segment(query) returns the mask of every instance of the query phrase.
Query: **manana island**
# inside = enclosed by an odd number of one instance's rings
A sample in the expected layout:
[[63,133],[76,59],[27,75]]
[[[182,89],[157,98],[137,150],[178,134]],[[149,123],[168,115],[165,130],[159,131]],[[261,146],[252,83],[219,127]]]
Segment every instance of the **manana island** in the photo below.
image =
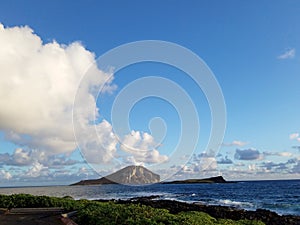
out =
[[[281,225],[283,224],[300,225],[300,217],[292,215],[278,215],[277,213],[263,209],[257,209],[253,211],[226,206],[214,205],[208,205],[197,202],[193,202],[189,203],[172,200],[160,199],[160,196],[152,196],[136,197],[124,200],[118,199],[104,199],[90,200],[82,199],[76,200],[69,196],[63,198],[44,196],[38,196],[26,194],[15,194],[11,195],[0,195],[0,224],[3,225],[76,225],[114,225],[112,224],[125,225],[159,225],[157,224],[188,225],[226,224],[231,225]],[[86,185],[139,185],[159,183],[166,186],[171,185],[178,184],[182,185],[195,183],[206,183],[213,185],[216,183],[234,183],[226,180],[221,176],[213,177],[205,179],[193,179],[164,182],[160,182],[160,176],[141,166],[129,166],[107,176],[91,180],[83,180],[73,184],[71,186]]]

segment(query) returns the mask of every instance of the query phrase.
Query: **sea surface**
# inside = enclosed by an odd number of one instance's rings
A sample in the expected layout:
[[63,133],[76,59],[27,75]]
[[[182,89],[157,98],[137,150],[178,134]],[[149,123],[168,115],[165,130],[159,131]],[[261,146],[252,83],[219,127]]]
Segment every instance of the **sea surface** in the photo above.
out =
[[217,205],[232,206],[249,210],[253,210],[260,208],[271,210],[276,212],[281,215],[300,215],[300,180],[286,180],[282,181],[249,181],[233,183],[219,184],[158,184],[142,186],[131,186],[111,184],[112,185],[82,186],[59,186],[37,187],[20,187],[0,188],[0,194],[7,194],[26,193],[36,195],[43,195],[60,197],[67,196],[71,196],[76,199],[126,199],[143,196],[160,195],[159,199],[165,199],[182,201],[187,202],[197,202],[205,204]]

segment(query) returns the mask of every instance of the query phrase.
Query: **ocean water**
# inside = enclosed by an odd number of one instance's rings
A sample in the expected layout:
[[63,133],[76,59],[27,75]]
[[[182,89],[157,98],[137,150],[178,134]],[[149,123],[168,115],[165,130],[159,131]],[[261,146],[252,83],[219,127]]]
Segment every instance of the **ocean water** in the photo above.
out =
[[197,202],[205,204],[217,205],[232,206],[249,210],[254,210],[258,208],[268,209],[282,215],[300,215],[300,180],[286,180],[282,181],[250,181],[233,183],[219,184],[158,184],[142,186],[110,185],[84,186],[60,186],[38,187],[24,187],[0,188],[0,194],[7,194],[26,193],[36,195],[44,195],[60,197],[67,196],[71,196],[76,199],[126,199],[143,196],[160,195],[159,199],[167,199],[188,202]]

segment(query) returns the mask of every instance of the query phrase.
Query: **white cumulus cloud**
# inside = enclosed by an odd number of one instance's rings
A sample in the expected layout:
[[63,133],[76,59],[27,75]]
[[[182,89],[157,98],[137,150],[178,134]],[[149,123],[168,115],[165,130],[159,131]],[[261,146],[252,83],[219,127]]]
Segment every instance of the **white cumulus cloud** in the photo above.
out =
[[1,171],[0,169],[0,180],[4,179],[5,180],[10,180],[12,177],[12,175],[8,172],[2,169]]
[[[73,132],[72,115],[72,109],[75,95],[81,79],[87,69],[95,63],[95,55],[86,49],[81,43],[77,42],[66,45],[60,44],[55,41],[44,43],[38,35],[34,33],[32,29],[27,26],[7,28],[0,24],[0,116],[0,130],[4,132],[6,139],[26,148],[41,151],[48,155],[59,154],[69,154],[77,148]],[[111,73],[105,73],[96,68],[92,68],[91,72],[95,73],[95,79],[91,80],[86,80],[85,88],[86,94],[78,106],[81,110],[80,119],[84,121],[85,131],[95,127],[89,122],[94,118],[94,111],[96,116],[98,111],[95,98],[89,90],[96,89],[101,86],[111,77]],[[14,162],[20,164],[28,164],[30,160],[27,152],[21,149],[16,149],[14,156]],[[103,123],[98,124],[100,136],[104,141],[112,141],[109,139],[104,139],[111,134],[109,129],[101,129],[108,125],[104,121]],[[93,146],[97,141],[88,137],[87,136],[88,146]],[[106,159],[108,151],[102,151],[100,155]],[[111,142],[109,150],[114,151],[115,142]],[[105,90],[110,91],[115,87],[107,85]]]
[[[68,158],[78,146],[87,162],[94,164],[109,163],[113,158],[118,157],[125,161],[137,164],[149,164],[165,162],[169,157],[160,154],[153,137],[149,134],[138,131],[133,131],[125,136],[121,145],[115,135],[111,124],[105,120],[100,120],[99,109],[96,104],[97,91],[111,93],[117,88],[112,82],[114,78],[112,71],[106,72],[100,70],[97,66],[95,55],[84,47],[80,42],[75,42],[65,45],[53,41],[46,43],[28,26],[5,27],[0,23],[0,129],[6,140],[14,143],[18,146],[13,153],[0,154],[0,165],[20,166],[24,168],[17,177],[27,179],[42,177],[48,179],[53,168],[61,170],[63,175],[63,167],[73,165],[81,162]],[[0,177],[11,178],[10,174],[2,171]],[[126,158],[117,154],[121,151],[126,151]],[[72,126],[74,120],[76,125]]]
[[31,178],[34,177],[47,176],[49,173],[48,168],[43,166],[43,165],[37,162],[36,162],[34,163],[33,163],[32,167],[29,168],[26,172],[24,176],[27,177]]
[[217,161],[215,157],[203,157],[200,162],[198,166],[199,171],[212,171],[217,169],[218,165],[217,166]]
[[94,126],[85,126],[85,128],[81,129],[81,134],[77,136],[77,140],[80,146],[80,148],[87,162],[94,164],[106,163],[113,159],[115,154],[117,150],[117,146],[118,142],[113,132],[111,124],[104,119],[102,122]]
[[121,145],[121,149],[126,152],[130,154],[132,156],[127,157],[127,161],[138,165],[144,163],[158,163],[165,162],[169,158],[165,155],[161,155],[157,149],[156,150],[156,145],[157,145],[154,140],[153,136],[145,132],[143,133],[139,131],[136,131],[132,130],[130,134],[126,135],[125,136],[122,141]]

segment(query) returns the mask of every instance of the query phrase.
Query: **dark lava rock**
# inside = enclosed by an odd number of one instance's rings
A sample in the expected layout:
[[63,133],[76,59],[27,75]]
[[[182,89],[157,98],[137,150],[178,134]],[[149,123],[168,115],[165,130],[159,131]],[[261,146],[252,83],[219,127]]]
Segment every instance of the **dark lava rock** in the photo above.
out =
[[251,220],[259,220],[263,222],[268,225],[300,225],[300,216],[286,215],[279,215],[276,213],[268,210],[262,209],[258,209],[255,211],[249,211],[242,209],[238,209],[233,207],[210,205],[205,205],[197,203],[188,203],[176,201],[168,200],[155,200],[160,196],[150,196],[148,197],[141,197],[135,198],[128,200],[114,200],[115,203],[122,204],[141,204],[153,207],[158,208],[168,209],[170,213],[176,214],[180,212],[187,211],[199,211],[204,212],[210,215],[215,218],[229,219],[236,220],[246,219]]

